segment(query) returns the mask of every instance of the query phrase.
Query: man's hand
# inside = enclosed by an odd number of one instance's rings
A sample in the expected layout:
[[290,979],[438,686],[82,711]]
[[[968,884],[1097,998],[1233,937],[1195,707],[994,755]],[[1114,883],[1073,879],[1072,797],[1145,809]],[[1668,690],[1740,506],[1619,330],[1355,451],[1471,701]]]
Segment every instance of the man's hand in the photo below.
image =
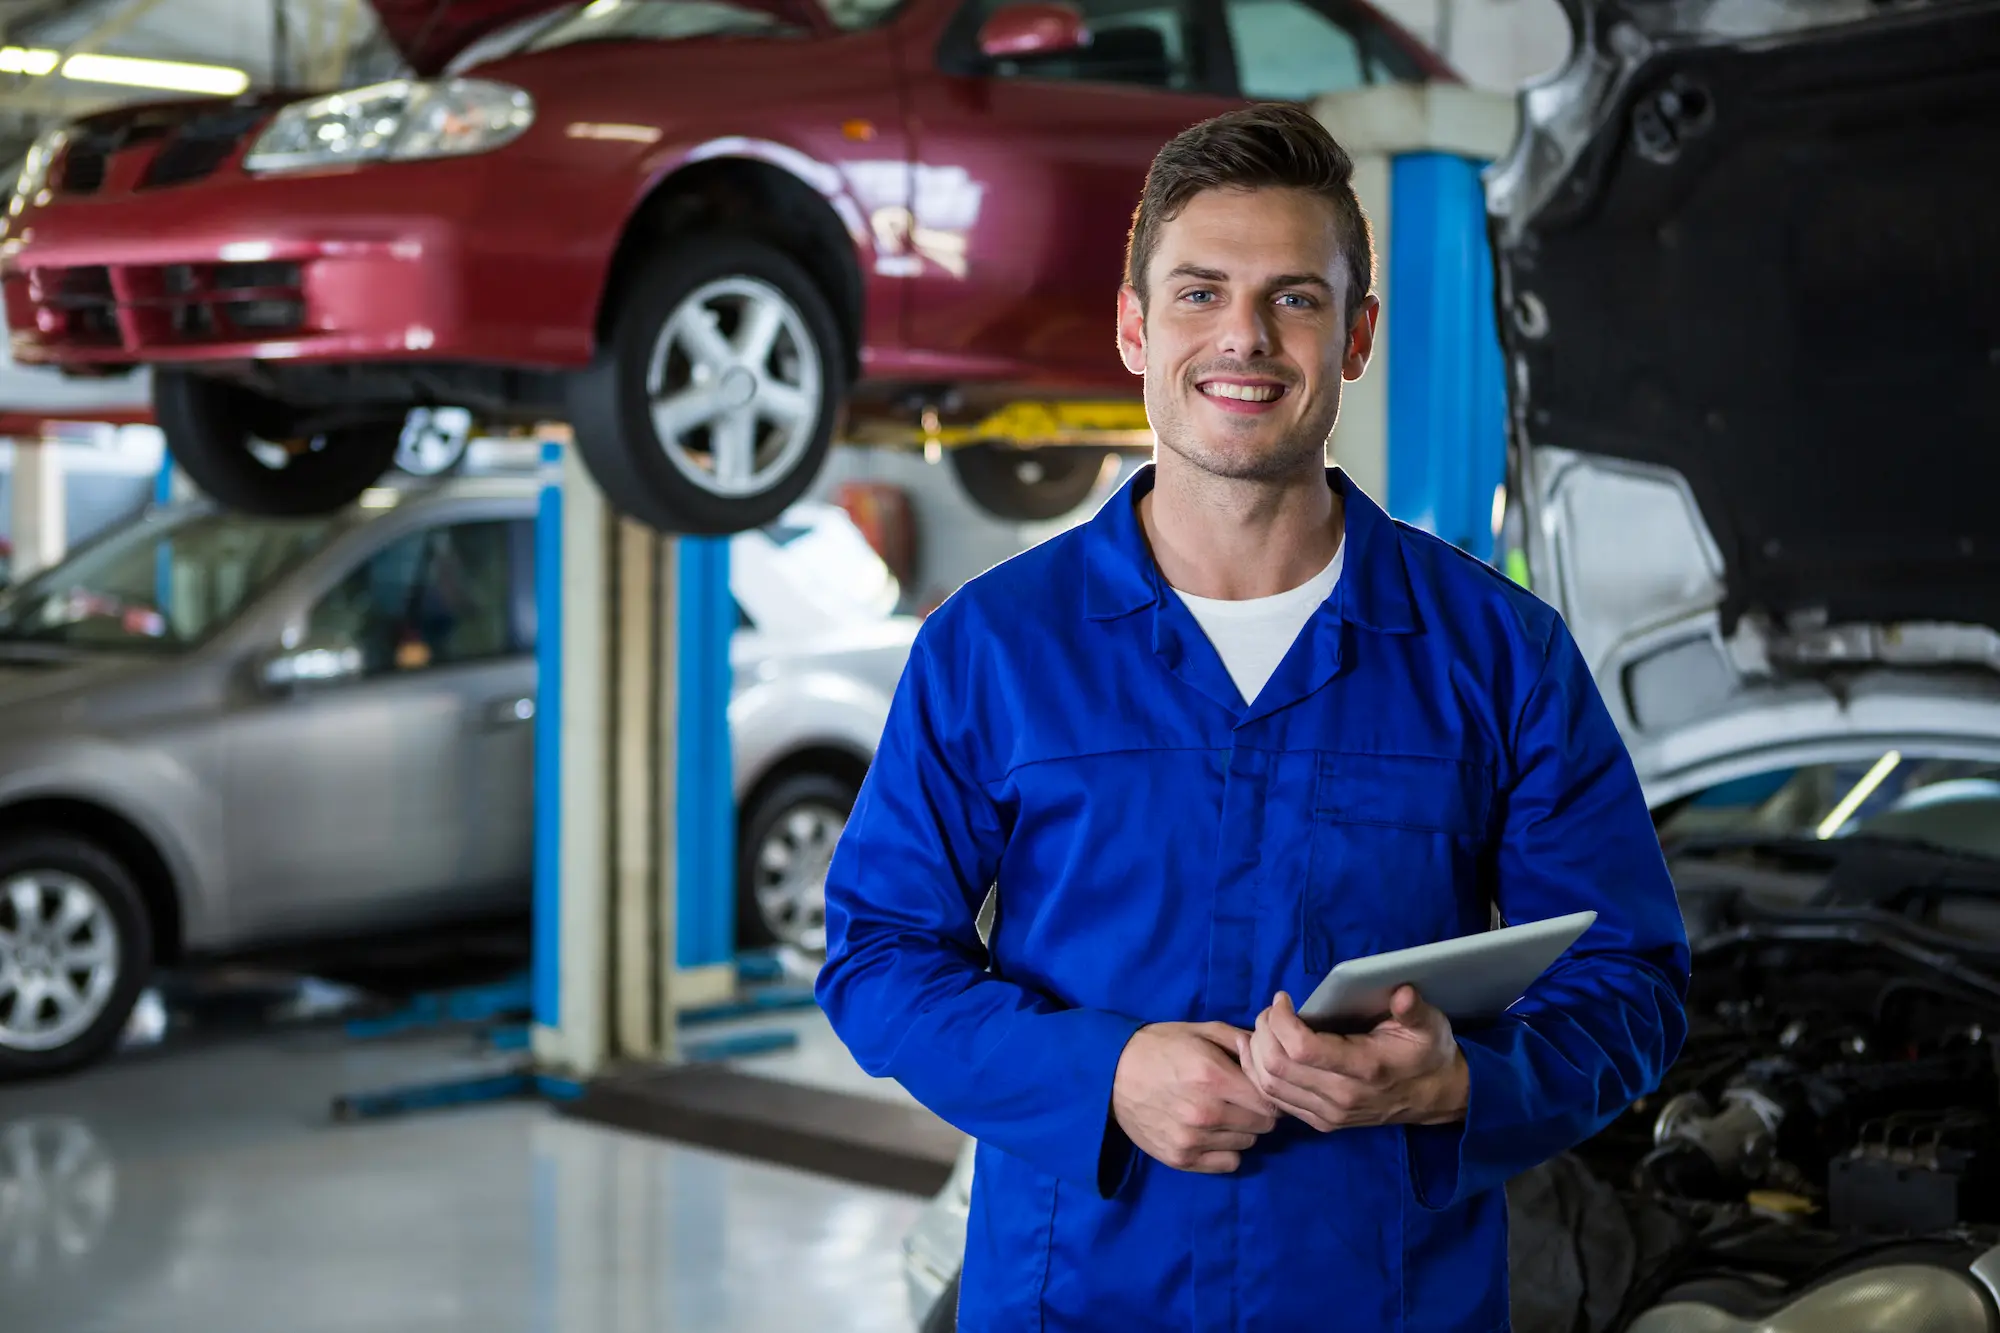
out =
[[1288,995],[1281,992],[1259,1017],[1254,1034],[1239,1035],[1239,1058],[1253,1085],[1275,1105],[1321,1132],[1353,1126],[1447,1123],[1464,1117],[1469,1088],[1466,1068],[1446,1017],[1405,984],[1392,995],[1391,1016],[1366,1033],[1351,1036],[1316,1033],[1299,1018]]
[[1114,1075],[1112,1110],[1117,1124],[1138,1149],[1173,1169],[1212,1174],[1230,1174],[1240,1166],[1240,1154],[1276,1124],[1276,1108],[1253,1087],[1235,1054],[1250,1035],[1226,1023],[1156,1023],[1139,1029],[1125,1046]]

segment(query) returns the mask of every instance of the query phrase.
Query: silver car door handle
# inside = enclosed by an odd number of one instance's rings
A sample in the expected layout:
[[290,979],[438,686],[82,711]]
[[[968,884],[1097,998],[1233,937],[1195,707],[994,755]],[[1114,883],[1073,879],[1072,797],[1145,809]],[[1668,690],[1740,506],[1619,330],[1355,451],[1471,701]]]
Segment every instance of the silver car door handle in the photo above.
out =
[[484,722],[487,727],[495,729],[520,725],[532,722],[536,713],[536,702],[532,696],[519,696],[490,701],[485,708]]

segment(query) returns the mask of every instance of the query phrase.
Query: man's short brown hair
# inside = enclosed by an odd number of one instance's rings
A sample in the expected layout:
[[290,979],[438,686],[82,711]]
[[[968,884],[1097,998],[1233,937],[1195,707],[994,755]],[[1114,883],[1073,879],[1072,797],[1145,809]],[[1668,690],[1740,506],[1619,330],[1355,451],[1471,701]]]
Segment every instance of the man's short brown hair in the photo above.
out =
[[1216,117],[1184,130],[1161,149],[1150,166],[1128,238],[1125,279],[1146,303],[1145,271],[1158,247],[1161,226],[1175,218],[1195,195],[1211,189],[1289,188],[1313,193],[1332,205],[1349,276],[1345,316],[1350,321],[1372,286],[1374,259],[1370,227],[1352,187],[1353,161],[1325,127],[1302,107],[1275,104],[1255,106]]

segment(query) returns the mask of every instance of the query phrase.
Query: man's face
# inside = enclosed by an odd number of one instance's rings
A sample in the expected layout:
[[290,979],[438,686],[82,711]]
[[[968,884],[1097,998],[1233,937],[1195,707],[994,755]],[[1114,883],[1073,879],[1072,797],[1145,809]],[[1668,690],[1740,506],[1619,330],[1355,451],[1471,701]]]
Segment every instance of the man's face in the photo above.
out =
[[1119,294],[1119,339],[1127,369],[1144,374],[1146,411],[1161,447],[1212,476],[1251,480],[1277,479],[1324,465],[1325,444],[1337,417],[1342,381],[1359,378],[1369,358],[1378,303],[1369,295],[1347,320],[1348,276],[1333,206],[1313,194],[1287,189],[1202,191],[1160,229],[1159,244],[1147,268],[1147,303],[1128,285]]

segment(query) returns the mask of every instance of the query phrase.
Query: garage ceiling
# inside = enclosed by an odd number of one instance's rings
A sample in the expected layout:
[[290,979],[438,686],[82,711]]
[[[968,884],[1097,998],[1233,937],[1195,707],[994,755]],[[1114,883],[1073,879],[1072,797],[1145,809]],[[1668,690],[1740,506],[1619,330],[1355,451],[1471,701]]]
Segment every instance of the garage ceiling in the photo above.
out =
[[[48,74],[7,72],[25,63],[31,69],[80,53],[197,63],[243,71],[252,87],[272,87],[282,58],[288,86],[329,88],[392,75],[405,67],[368,0],[0,0],[0,45],[19,51],[10,65],[0,51],[0,158],[9,172],[28,142],[45,126],[112,104],[175,94],[64,78],[62,64]],[[443,0],[446,19],[469,0]],[[403,9],[415,11],[409,0],[401,0]]]

